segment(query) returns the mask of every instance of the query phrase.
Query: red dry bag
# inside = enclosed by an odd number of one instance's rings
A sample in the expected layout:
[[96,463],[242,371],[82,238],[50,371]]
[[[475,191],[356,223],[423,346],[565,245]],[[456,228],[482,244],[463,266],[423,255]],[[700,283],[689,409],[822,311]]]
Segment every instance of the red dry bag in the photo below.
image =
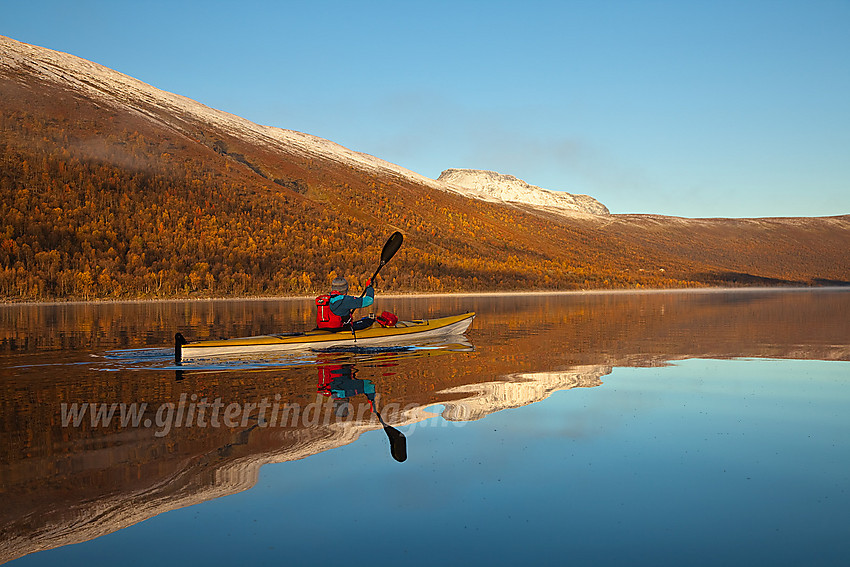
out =
[[397,316],[390,312],[385,311],[380,314],[375,320],[383,327],[393,327],[397,324],[398,320]]

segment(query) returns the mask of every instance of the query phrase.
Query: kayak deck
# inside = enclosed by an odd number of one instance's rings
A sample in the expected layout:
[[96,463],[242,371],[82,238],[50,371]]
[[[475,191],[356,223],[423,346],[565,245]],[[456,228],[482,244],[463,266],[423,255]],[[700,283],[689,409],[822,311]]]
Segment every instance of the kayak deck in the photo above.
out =
[[296,350],[330,346],[404,343],[427,337],[455,335],[464,333],[472,323],[475,313],[471,312],[458,315],[427,320],[400,321],[393,327],[374,326],[354,333],[347,331],[334,332],[323,330],[313,330],[301,333],[265,335],[228,339],[188,342],[178,333],[175,343],[175,362],[179,364],[184,361],[201,358],[257,353],[271,351]]

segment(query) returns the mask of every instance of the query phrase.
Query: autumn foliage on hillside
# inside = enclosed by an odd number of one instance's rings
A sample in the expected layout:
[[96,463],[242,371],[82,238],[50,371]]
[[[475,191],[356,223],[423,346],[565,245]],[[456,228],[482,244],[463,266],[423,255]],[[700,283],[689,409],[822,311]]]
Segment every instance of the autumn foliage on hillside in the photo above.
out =
[[[357,290],[374,269],[383,243],[395,229],[405,233],[405,246],[382,271],[378,286],[381,292],[438,292],[529,289],[546,290],[687,286],[730,282],[718,274],[739,273],[740,265],[723,259],[725,240],[705,242],[685,225],[671,241],[663,229],[648,237],[646,222],[615,218],[601,220],[558,217],[503,204],[488,203],[418,185],[408,180],[359,171],[343,163],[278,153],[197,124],[182,124],[179,129],[135,114],[103,107],[85,98],[38,83],[27,85],[0,77],[0,299],[13,300],[94,299],[298,295],[322,292],[336,275],[345,275]],[[849,280],[847,266],[826,270],[789,261],[780,271],[743,265],[745,274],[807,284],[815,277]],[[768,243],[784,255],[791,244],[778,239]],[[749,253],[757,258],[765,244],[757,242]],[[846,240],[849,231],[846,219],[837,235]]]

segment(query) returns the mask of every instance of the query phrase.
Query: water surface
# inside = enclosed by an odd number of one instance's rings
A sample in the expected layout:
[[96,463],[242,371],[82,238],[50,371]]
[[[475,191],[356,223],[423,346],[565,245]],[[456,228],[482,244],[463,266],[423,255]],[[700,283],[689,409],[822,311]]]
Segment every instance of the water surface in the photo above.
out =
[[[746,291],[741,292],[614,294],[379,299],[378,306],[408,318],[427,318],[474,310],[479,314],[466,338],[404,348],[314,352],[174,366],[171,347],[175,330],[191,338],[250,335],[308,328],[312,317],[309,301],[287,300],[0,306],[0,560],[16,564],[99,563],[108,556],[125,563],[239,564],[251,561],[321,565],[340,557],[350,564],[537,561],[606,564],[843,564],[850,549],[849,496],[850,293],[843,291]],[[145,407],[136,425],[67,418],[73,407]],[[374,409],[406,438],[407,460],[396,462]]]

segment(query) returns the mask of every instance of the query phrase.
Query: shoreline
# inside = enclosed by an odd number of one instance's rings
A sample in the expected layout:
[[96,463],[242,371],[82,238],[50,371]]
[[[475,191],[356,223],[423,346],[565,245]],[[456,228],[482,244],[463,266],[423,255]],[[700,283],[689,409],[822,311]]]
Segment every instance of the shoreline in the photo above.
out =
[[[800,286],[748,287],[708,287],[612,289],[568,290],[537,290],[521,291],[513,290],[501,292],[496,291],[433,293],[400,293],[380,294],[381,299],[404,299],[450,297],[506,297],[517,296],[604,295],[684,293],[726,293],[777,292],[850,291],[850,286]],[[0,307],[83,305],[206,302],[248,301],[294,301],[313,300],[315,295],[302,295],[300,296],[257,296],[235,297],[179,298],[73,300],[67,301],[0,301]]]

